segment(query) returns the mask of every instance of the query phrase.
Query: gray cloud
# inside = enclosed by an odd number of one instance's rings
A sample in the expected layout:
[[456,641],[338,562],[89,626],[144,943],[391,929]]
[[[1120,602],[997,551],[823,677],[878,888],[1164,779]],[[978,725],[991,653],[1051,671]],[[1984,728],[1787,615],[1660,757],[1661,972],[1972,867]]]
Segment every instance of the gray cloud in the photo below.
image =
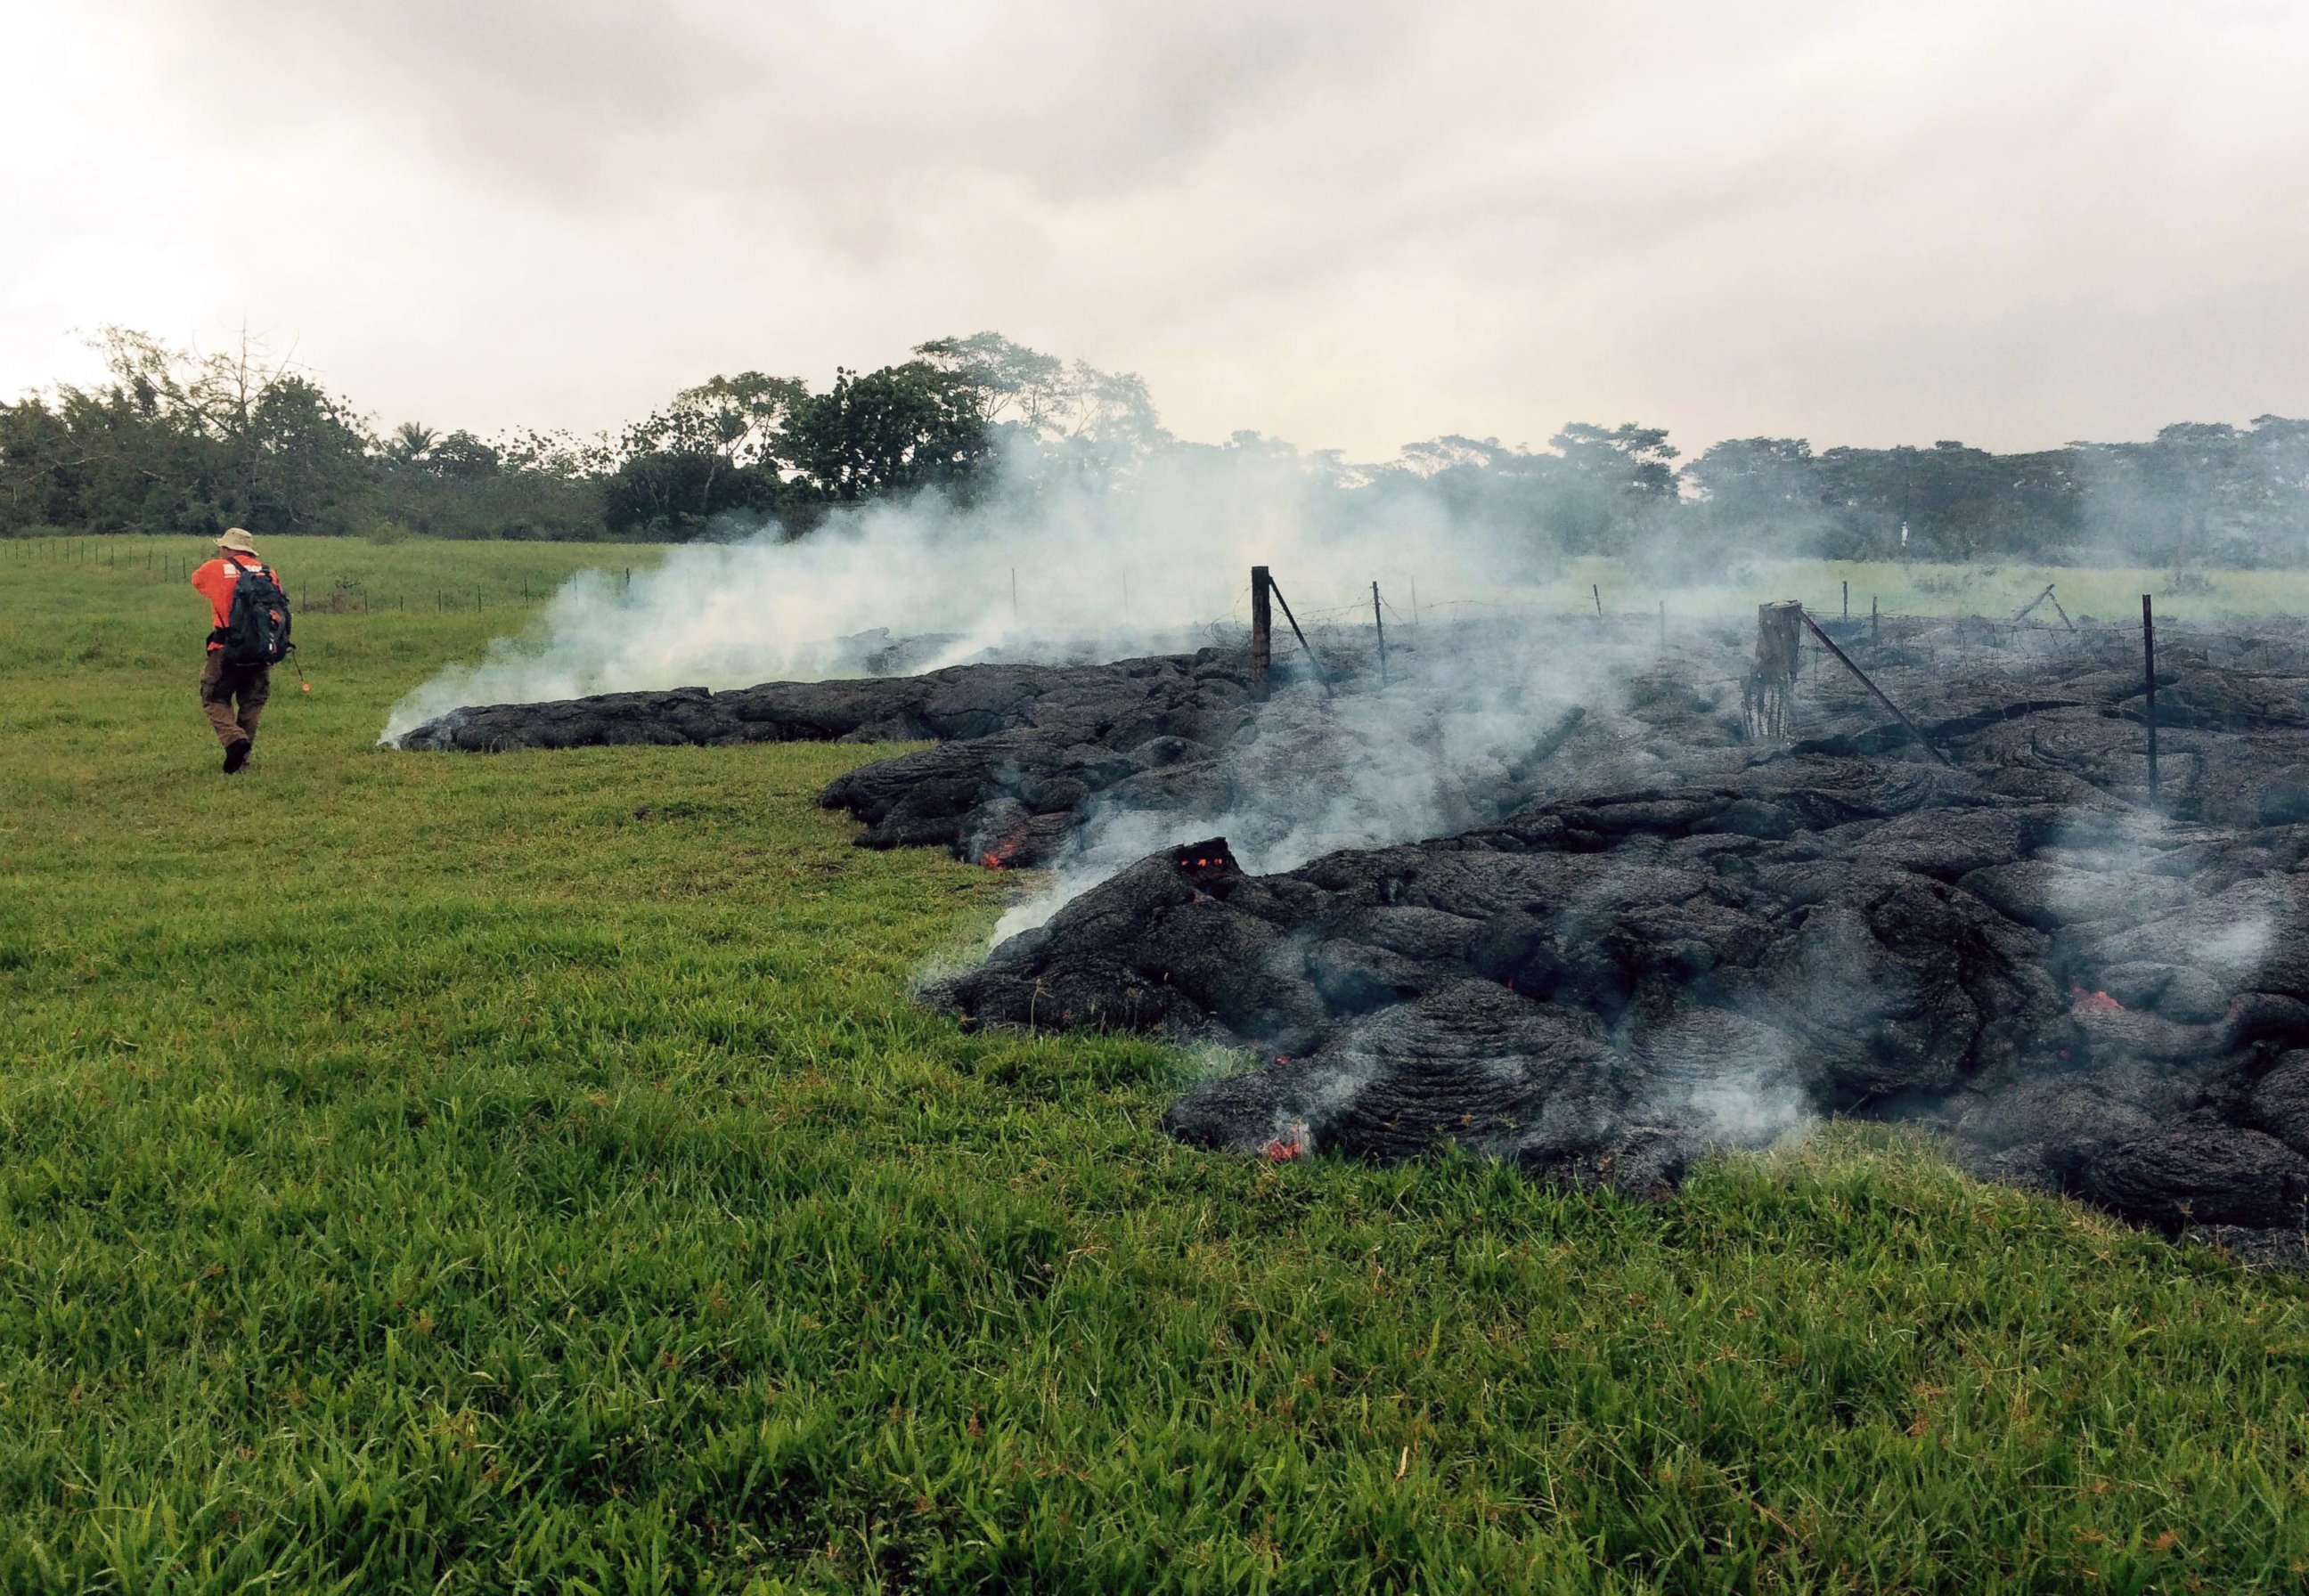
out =
[[873,4],[705,5],[663,0],[491,6],[421,0],[389,6],[350,0],[287,5],[261,0],[198,0],[133,11],[184,76],[243,85],[217,113],[243,140],[262,144],[281,137],[286,108],[301,118],[351,119],[419,142],[471,178],[592,205],[646,204],[654,187],[726,197],[770,190],[822,200],[892,205],[917,203],[925,185],[964,170],[1016,178],[1048,200],[1077,199],[1157,179],[1308,74],[1350,70],[1384,34],[1369,5],[1293,0],[1257,8],[1203,0],[1079,6],[1056,0],[947,7]]
[[1570,417],[1666,423],[1687,445],[1765,430],[1855,443],[1959,436],[2003,447],[2140,434],[2166,420],[2309,409],[2309,5],[2265,0],[1747,4],[1279,4],[674,0],[523,5],[108,0],[85,13],[27,18],[43,65],[0,73],[0,163],[34,225],[0,249],[0,388],[50,376],[65,326],[126,319],[181,338],[250,317],[296,336],[329,380],[385,413],[462,424],[606,426],[712,370],[751,365],[823,377],[835,362],[891,359],[920,338],[984,326],[1146,375],[1173,425],[1198,436],[1248,427],[1367,453],[1444,429],[1537,442]]

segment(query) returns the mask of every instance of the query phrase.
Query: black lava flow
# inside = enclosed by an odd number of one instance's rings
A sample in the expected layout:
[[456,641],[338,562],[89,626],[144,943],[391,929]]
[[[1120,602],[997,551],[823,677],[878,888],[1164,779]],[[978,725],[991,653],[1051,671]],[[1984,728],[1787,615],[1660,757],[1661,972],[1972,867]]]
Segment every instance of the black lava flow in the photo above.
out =
[[1062,861],[1088,818],[1131,810],[1163,816],[1181,842],[1122,867],[926,997],[970,1023],[1142,1031],[1240,1050],[1258,1062],[1207,1075],[1169,1111],[1168,1129],[1191,1144],[1277,1159],[1315,1152],[1395,1160],[1449,1141],[1558,1180],[1658,1193],[1708,1152],[1763,1143],[1819,1113],[1916,1123],[1939,1131],[1979,1174],[2079,1195],[2136,1221],[2297,1260],[2309,1206],[2309,657],[2297,627],[2166,631],[2157,686],[2161,783],[2151,794],[2138,634],[1918,624],[1845,630],[1845,646],[1947,758],[1935,761],[1832,660],[1806,663],[1782,742],[1747,740],[1741,683],[1753,627],[1729,624],[1669,651],[1604,625],[1561,635],[1599,686],[1500,776],[1490,818],[1449,836],[1333,852],[1280,874],[1249,875],[1206,823],[1241,805],[1246,749],[1410,693],[1446,651],[1490,647],[1479,627],[1396,656],[1396,685],[1381,690],[1366,659],[1333,658],[1336,691],[1288,679],[1259,702],[1240,649],[1078,667],[976,665],[900,678],[638,694],[457,711],[408,735],[404,747],[471,750],[806,739],[932,742],[836,779],[820,800],[864,822],[861,846],[940,846],[990,866]]

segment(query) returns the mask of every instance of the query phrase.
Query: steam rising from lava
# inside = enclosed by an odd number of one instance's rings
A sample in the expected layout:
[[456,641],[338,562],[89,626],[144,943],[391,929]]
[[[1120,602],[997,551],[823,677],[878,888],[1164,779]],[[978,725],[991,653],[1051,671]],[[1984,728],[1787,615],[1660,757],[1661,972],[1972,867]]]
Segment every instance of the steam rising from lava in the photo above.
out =
[[1226,751],[1232,781],[1224,804],[1183,811],[1105,805],[1094,809],[1046,888],[1008,910],[996,929],[996,942],[1041,923],[1065,902],[1149,852],[1204,832],[1225,835],[1243,867],[1255,875],[1290,869],[1327,852],[1449,834],[1500,819],[1531,793],[1517,765],[1571,715],[1620,696],[1613,669],[1602,654],[1569,652],[1505,628],[1488,629],[1482,647],[1427,645],[1398,631],[1395,681],[1382,691],[1366,675],[1354,692],[1332,699],[1310,680],[1283,690],[1268,703],[1244,746]]
[[496,642],[480,664],[445,669],[397,703],[382,735],[386,742],[452,708],[687,686],[726,688],[765,681],[869,674],[874,637],[935,640],[902,660],[908,672],[988,657],[1059,661],[1108,660],[1208,643],[1214,623],[1248,622],[1247,569],[1267,563],[1301,608],[1354,605],[1368,622],[1369,583],[1376,578],[1405,613],[1414,582],[1469,596],[1494,593],[1502,574],[1529,569],[1535,546],[1528,531],[1509,533],[1451,515],[1435,495],[1392,493],[1381,510],[1345,490],[1330,459],[1249,443],[1224,448],[1180,447],[1149,458],[1125,479],[1024,469],[1002,470],[975,503],[959,507],[933,494],[838,512],[804,539],[788,541],[776,523],[724,522],[720,540],[673,548],[660,566],[630,577],[588,572],[566,585],[526,636]]

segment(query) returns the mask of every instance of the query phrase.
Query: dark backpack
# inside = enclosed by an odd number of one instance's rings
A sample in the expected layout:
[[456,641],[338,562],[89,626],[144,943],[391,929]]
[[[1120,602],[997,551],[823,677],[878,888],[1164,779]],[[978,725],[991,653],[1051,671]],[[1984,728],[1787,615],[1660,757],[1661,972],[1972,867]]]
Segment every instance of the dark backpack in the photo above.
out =
[[269,667],[280,663],[295,646],[290,640],[290,609],[289,599],[266,566],[240,566],[226,625],[221,631],[223,662],[229,665]]

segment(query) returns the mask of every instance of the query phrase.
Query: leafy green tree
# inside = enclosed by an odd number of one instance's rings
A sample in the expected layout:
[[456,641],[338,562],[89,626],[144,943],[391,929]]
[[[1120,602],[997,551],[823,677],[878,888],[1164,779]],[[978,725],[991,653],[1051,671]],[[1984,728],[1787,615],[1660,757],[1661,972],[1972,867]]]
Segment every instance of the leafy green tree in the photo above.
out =
[[2076,534],[2080,488],[2077,456],[2071,449],[2002,457],[1954,440],[1941,440],[1926,450],[1906,445],[1879,450],[1835,447],[1819,456],[1819,478],[1828,523],[1820,552],[1847,557],[1897,556],[1962,561],[2025,551],[2052,552],[2067,548]]
[[1007,424],[1021,426],[1039,435],[1048,427],[1059,434],[1071,429],[1068,418],[1077,400],[1076,388],[1065,361],[1016,343],[997,332],[982,332],[969,337],[931,340],[913,348],[918,359],[951,377],[969,391],[980,418],[990,428]]
[[770,376],[750,370],[734,377],[714,376],[705,383],[679,392],[668,408],[627,430],[627,451],[710,453],[720,458],[730,470],[777,462],[782,425],[796,403],[807,396],[807,385],[799,379]]
[[146,334],[116,326],[97,341],[111,382],[97,390],[61,386],[56,394],[84,476],[77,508],[83,522],[117,530],[210,530],[229,520],[261,531],[341,531],[369,491],[372,442],[350,408],[244,334],[234,348],[203,357],[172,349]]
[[1068,362],[1016,343],[994,332],[982,332],[967,338],[932,340],[913,349],[920,361],[953,379],[968,393],[990,436],[1008,442],[1006,466],[1013,478],[1023,472],[1060,470],[1077,476],[1125,473],[1169,442],[1144,381],[1134,374],[1106,372],[1080,360]]
[[77,468],[79,446],[63,418],[39,395],[28,395],[15,404],[0,403],[0,531],[13,531],[32,527],[69,523],[77,520],[82,490],[82,475]]
[[1667,430],[1625,423],[1609,430],[1591,424],[1570,423],[1550,440],[1574,474],[1592,479],[1612,491],[1643,499],[1673,499],[1676,493],[1673,462],[1680,452],[1667,443]]
[[626,430],[620,462],[602,487],[609,525],[619,530],[649,528],[679,533],[695,530],[718,515],[735,511],[775,512],[793,497],[786,479],[785,426],[798,404],[809,398],[803,382],[748,371],[682,390],[670,405]]
[[801,477],[825,499],[839,504],[928,487],[965,488],[989,462],[990,438],[977,389],[961,378],[922,359],[864,374],[840,369],[828,393],[807,397],[794,406],[785,436]]
[[1744,519],[1817,513],[1820,489],[1817,462],[1807,439],[1759,436],[1719,442],[1684,467],[1682,473],[1719,515]]
[[1690,516],[1702,531],[1704,546],[1721,556],[1786,556],[1810,552],[1818,546],[1826,525],[1820,465],[1807,439],[1759,436],[1719,442],[1682,469],[1682,476],[1696,495]]
[[2253,418],[2241,440],[2236,469],[2245,484],[2242,511],[2250,527],[2249,543],[2262,563],[2296,565],[2309,561],[2309,421],[2264,415]]
[[1397,466],[1422,479],[1432,479],[1462,470],[1502,471],[1512,468],[1523,452],[1504,447],[1495,436],[1478,440],[1460,435],[1449,435],[1405,445],[1398,453]]
[[470,480],[496,475],[501,468],[501,451],[460,428],[434,442],[424,455],[424,466],[436,477],[449,480]]
[[374,479],[368,465],[372,442],[341,401],[293,372],[274,378],[249,408],[243,421],[246,437],[235,439],[237,455],[245,454],[247,462],[241,479],[242,519],[255,530],[282,531],[342,531],[350,529],[350,516],[368,500]]
[[1050,357],[991,332],[923,342],[911,361],[866,374],[842,368],[826,393],[751,369],[697,384],[611,440],[529,432],[488,439],[408,421],[378,440],[346,402],[253,339],[203,355],[117,326],[98,339],[105,378],[0,402],[0,533],[50,524],[103,530],[206,532],[235,521],[262,531],[339,531],[383,523],[440,536],[686,536],[731,511],[772,514],[798,535],[830,505],[934,487],[964,496],[982,491],[999,455],[1002,492],[1021,498],[1076,480],[1122,487],[1156,464],[1257,471],[1327,499],[1326,511],[1373,528],[1436,515],[1526,551],[1535,571],[1566,553],[1610,552],[1656,564],[1759,552],[1982,559],[2011,554],[2239,565],[2309,562],[2309,422],[2265,414],[2246,426],[2177,422],[2149,441],[2001,455],[1946,439],[1926,448],[1813,450],[1803,438],[1726,439],[1679,470],[1664,429],[1570,423],[1541,452],[1456,434],[1407,445],[1392,463],[1361,466],[1247,432],[1215,445],[1181,443],[1164,431],[1141,379]]
[[428,454],[436,440],[434,429],[414,421],[401,423],[384,447],[384,458],[391,463],[411,464],[423,461]]
[[1618,552],[1656,531],[1675,503],[1677,492],[1673,462],[1679,452],[1666,442],[1666,430],[1624,423],[1612,429],[1587,423],[1569,423],[1550,440],[1561,463],[1547,473],[1544,519],[1561,548],[1570,553]]

